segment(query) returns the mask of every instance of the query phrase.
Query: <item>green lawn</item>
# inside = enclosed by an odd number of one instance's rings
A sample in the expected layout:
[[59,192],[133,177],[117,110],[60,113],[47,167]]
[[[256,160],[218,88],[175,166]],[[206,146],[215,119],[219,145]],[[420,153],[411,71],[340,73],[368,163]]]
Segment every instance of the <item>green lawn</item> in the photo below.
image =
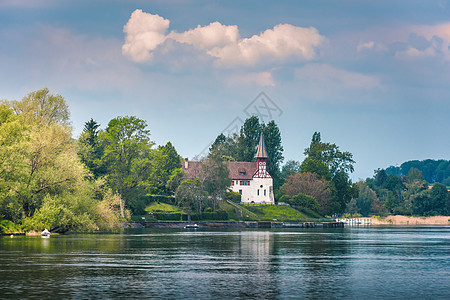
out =
[[182,210],[181,210],[176,206],[164,203],[160,203],[154,202],[145,208],[145,211],[150,212],[157,212],[155,211],[162,212],[182,212]]
[[275,219],[278,221],[305,221],[321,217],[317,215],[308,214],[304,212],[301,212],[289,206],[269,205],[271,206],[244,206],[249,210],[259,216],[258,220],[265,221],[274,221]]

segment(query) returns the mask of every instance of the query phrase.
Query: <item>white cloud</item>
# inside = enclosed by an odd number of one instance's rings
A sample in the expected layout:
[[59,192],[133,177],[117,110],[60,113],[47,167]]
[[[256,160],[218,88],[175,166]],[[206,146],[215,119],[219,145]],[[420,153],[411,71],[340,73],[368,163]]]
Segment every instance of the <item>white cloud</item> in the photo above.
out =
[[375,42],[373,41],[369,41],[371,42],[366,42],[364,43],[360,42],[357,46],[357,52],[360,52],[366,49],[370,49],[374,48]]
[[124,27],[124,31],[126,34],[126,39],[125,43],[122,47],[122,53],[131,57],[134,61],[139,62],[147,61],[152,59],[151,51],[154,50],[166,40],[166,32],[170,24],[170,21],[159,16],[146,13],[139,9],[133,12],[128,22]]
[[263,62],[283,62],[289,58],[294,58],[304,60],[313,60],[317,55],[316,50],[326,39],[318,33],[317,29],[312,27],[308,28],[299,27],[288,24],[280,24],[257,35],[253,35],[249,38],[240,38],[238,25],[224,25],[218,22],[214,22],[206,26],[201,26],[182,32],[172,32],[166,34],[170,21],[159,16],[135,10],[124,28],[126,35],[126,40],[121,52],[137,62],[152,61],[155,48],[161,47],[168,38],[179,43],[191,45],[196,49],[203,50],[206,55],[217,59],[218,65],[226,66],[235,65],[253,65]]
[[327,64],[309,64],[304,67],[299,69],[296,69],[295,74],[296,79],[303,82],[306,81],[316,87],[323,89],[336,88],[359,89],[370,90],[381,86],[379,79],[374,76],[365,75],[360,73],[339,69]]
[[247,86],[251,85],[266,86],[275,86],[272,76],[270,72],[259,72],[257,73],[239,74],[231,76],[228,80],[228,83],[232,85],[240,85]]

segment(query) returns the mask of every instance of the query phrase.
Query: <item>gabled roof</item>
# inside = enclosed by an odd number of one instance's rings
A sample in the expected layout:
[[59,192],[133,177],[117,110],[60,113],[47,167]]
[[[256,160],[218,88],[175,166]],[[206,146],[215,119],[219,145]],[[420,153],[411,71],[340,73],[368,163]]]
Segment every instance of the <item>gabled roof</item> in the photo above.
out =
[[[235,180],[251,180],[253,175],[256,170],[257,166],[256,167],[256,162],[227,162],[227,166],[229,171],[229,175],[230,179]],[[184,162],[182,168],[187,174],[188,178],[192,179],[198,177],[200,173],[202,162],[192,161],[188,161],[187,164],[188,168],[186,168],[186,164]]]
[[256,154],[255,153],[255,158],[267,158],[268,156],[266,151],[264,137],[262,133],[261,134],[260,139]]
[[248,180],[252,179],[252,177],[257,167],[256,162],[227,162],[227,164],[229,171],[229,176],[231,179],[238,180]]

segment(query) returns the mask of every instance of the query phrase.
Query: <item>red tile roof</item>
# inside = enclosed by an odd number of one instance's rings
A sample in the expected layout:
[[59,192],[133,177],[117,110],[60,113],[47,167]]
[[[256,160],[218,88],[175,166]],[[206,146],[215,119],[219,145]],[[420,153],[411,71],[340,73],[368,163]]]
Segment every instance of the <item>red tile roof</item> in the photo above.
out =
[[[252,177],[256,170],[256,162],[226,162],[229,170],[229,177],[234,180],[248,180],[252,179]],[[194,178],[199,177],[200,173],[201,167],[202,162],[192,161],[188,161],[187,164],[188,167],[186,169],[186,162],[183,162],[183,166],[182,168],[187,174],[189,178]]]

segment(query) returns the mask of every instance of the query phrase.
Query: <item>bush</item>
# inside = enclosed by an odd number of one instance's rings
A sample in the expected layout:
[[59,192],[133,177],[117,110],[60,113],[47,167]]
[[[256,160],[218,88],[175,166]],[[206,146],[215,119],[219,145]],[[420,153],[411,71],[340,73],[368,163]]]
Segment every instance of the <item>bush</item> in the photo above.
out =
[[22,232],[22,230],[21,226],[14,223],[8,220],[1,220],[0,223],[0,233],[11,233]]
[[319,212],[320,207],[318,203],[314,197],[307,195],[301,194],[299,194],[294,196],[286,203],[296,206],[309,209],[315,212]]
[[237,192],[232,192],[232,191],[230,192],[226,192],[224,196],[224,199],[227,200],[237,203],[240,203],[241,201],[241,194]]

